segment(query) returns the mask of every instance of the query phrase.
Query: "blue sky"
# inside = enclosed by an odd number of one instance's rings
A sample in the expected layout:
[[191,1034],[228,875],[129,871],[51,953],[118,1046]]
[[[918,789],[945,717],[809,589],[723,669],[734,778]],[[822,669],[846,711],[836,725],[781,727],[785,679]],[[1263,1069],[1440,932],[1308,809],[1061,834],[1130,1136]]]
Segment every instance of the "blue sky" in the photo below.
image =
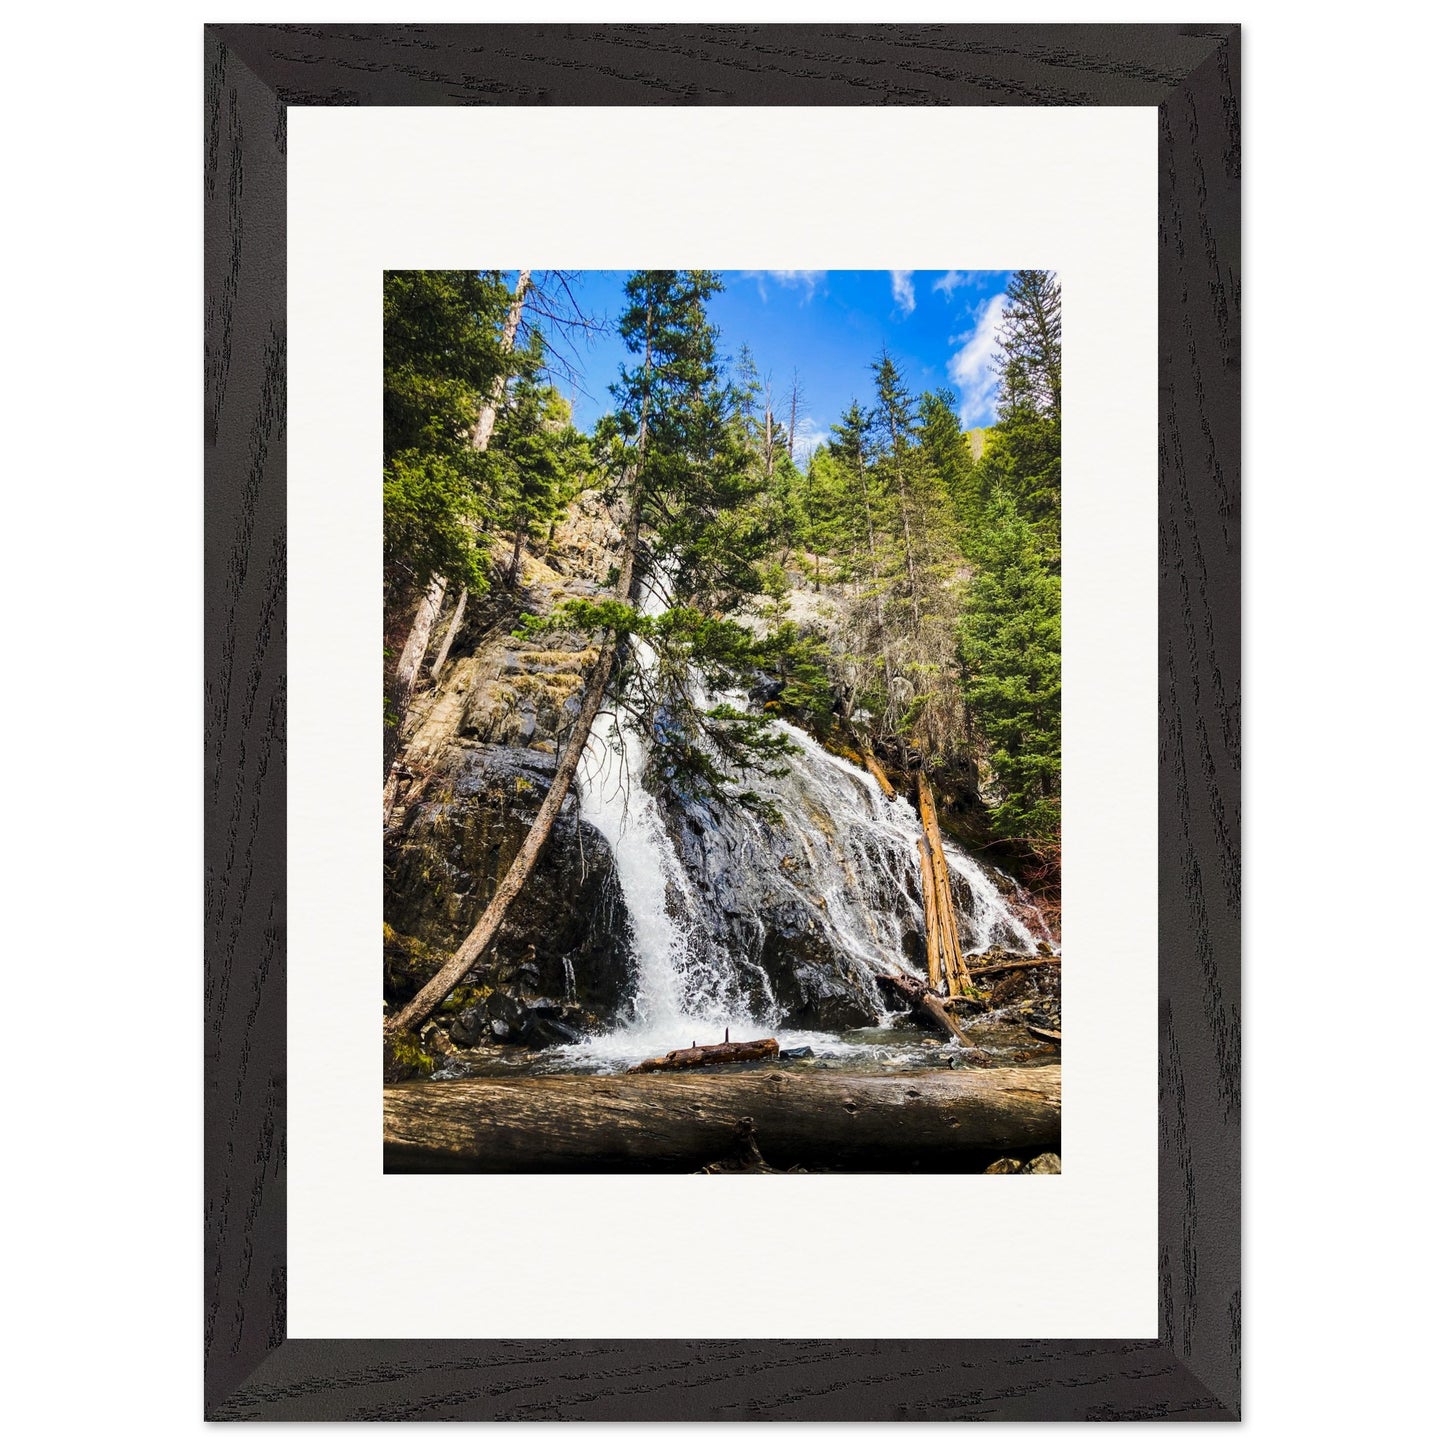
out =
[[[778,410],[783,411],[796,367],[803,394],[798,431],[803,453],[822,440],[854,396],[866,407],[872,403],[872,365],[886,345],[912,392],[949,387],[959,396],[961,421],[967,426],[990,425],[995,419],[994,337],[1010,272],[846,271],[720,272],[725,289],[710,302],[709,316],[720,329],[720,352],[733,359],[746,341],[764,378],[771,374]],[[575,424],[587,430],[612,403],[607,389],[627,353],[613,331],[580,349],[581,389],[573,396]],[[614,322],[622,307],[625,272],[588,271],[574,274],[573,293],[584,310]]]

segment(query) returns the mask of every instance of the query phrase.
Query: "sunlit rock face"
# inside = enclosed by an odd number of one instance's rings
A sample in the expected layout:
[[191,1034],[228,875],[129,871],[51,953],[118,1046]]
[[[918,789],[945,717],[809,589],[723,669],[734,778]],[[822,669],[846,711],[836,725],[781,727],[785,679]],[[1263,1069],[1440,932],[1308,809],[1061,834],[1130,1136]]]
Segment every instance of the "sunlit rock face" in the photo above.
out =
[[[585,492],[574,503],[542,555],[524,552],[519,596],[501,590],[471,600],[443,674],[417,700],[405,742],[405,772],[384,845],[387,998],[406,998],[467,936],[522,844],[555,772],[558,746],[578,712],[585,676],[597,656],[595,640],[579,632],[553,631],[533,639],[517,638],[522,612],[544,617],[571,597],[595,597],[602,591],[622,536],[599,494]],[[595,829],[580,820],[575,792],[567,799],[531,879],[511,907],[498,938],[459,991],[465,1002],[480,989],[515,999],[566,1002],[596,1022],[613,1018],[626,1008],[631,972],[631,933],[610,850]],[[492,1011],[511,1016],[500,1002]]]

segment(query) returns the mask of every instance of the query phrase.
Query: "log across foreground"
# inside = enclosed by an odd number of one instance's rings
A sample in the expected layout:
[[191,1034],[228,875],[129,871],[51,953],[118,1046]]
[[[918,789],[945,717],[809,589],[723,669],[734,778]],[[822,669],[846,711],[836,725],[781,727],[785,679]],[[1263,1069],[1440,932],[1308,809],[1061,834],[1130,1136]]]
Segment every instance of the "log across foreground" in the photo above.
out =
[[723,1064],[759,1061],[779,1056],[779,1045],[774,1037],[748,1041],[726,1041],[722,1043],[675,1049],[662,1056],[645,1060],[626,1071],[630,1074],[665,1072],[707,1067]]
[[405,1084],[384,1089],[384,1161],[388,1172],[553,1172],[699,1169],[730,1153],[743,1120],[751,1118],[761,1155],[773,1166],[886,1171],[966,1169],[1002,1152],[1057,1150],[1060,1139],[1060,1068],[1049,1066],[980,1071],[935,1069],[888,1075],[822,1071],[755,1070],[724,1075],[680,1074],[534,1077]]

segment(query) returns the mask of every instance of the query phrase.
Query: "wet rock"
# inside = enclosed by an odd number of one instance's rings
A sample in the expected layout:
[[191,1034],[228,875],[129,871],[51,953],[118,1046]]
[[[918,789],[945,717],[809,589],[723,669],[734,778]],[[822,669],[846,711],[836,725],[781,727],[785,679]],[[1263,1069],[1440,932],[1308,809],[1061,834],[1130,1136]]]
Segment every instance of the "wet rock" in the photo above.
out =
[[1019,1159],[1006,1157],[997,1160],[986,1167],[983,1172],[990,1175],[1017,1174],[1026,1171],[1023,1164]]
[[430,1073],[437,1067],[437,1060],[423,1048],[416,1034],[407,1033],[400,1035],[383,1035],[383,1083],[395,1084]]
[[487,1016],[483,1010],[472,1006],[453,1017],[450,1022],[448,1032],[453,1043],[461,1048],[471,1048],[477,1044],[486,1028]]
[[440,1067],[428,1076],[430,1082],[443,1082],[470,1077],[473,1071],[471,1064],[459,1054],[452,1054]]
[[795,1048],[780,1050],[778,1056],[779,1060],[807,1060],[815,1057],[815,1051],[807,1045]]
[[[496,988],[487,996],[485,1010],[494,1037],[509,1037],[521,1031],[526,1019],[526,1014],[519,1001],[511,994],[500,988]],[[497,1025],[502,1025],[502,1032],[498,1030]]]
[[[407,828],[391,840],[385,854],[387,924],[385,995],[394,1003],[409,998],[473,927],[520,847],[552,779],[555,759],[534,749],[487,747],[455,750],[411,813]],[[509,910],[494,949],[469,977],[472,983],[499,984],[512,991],[556,997],[570,991],[564,958],[570,958],[576,999],[600,1017],[615,1017],[629,996],[632,967],[631,933],[610,850],[596,830],[578,818],[575,794],[568,797],[530,879]],[[520,1028],[521,1018],[506,1018],[510,1030]]]
[[1061,1161],[1060,1156],[1054,1153],[1044,1153],[1035,1157],[1018,1172],[1029,1174],[1061,1174]]
[[537,1012],[529,1012],[518,1036],[520,1042],[530,1048],[537,1049],[580,1042],[582,1034],[558,1017],[553,1017]]
[[785,689],[785,684],[780,680],[767,675],[760,675],[757,681],[749,691],[749,699],[759,706],[763,706],[780,698]]

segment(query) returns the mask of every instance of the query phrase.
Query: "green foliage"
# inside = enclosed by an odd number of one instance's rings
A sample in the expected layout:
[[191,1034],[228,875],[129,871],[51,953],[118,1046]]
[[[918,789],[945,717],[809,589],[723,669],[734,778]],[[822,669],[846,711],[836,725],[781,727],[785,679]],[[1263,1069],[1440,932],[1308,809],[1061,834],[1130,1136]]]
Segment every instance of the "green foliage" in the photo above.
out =
[[571,426],[570,407],[557,391],[541,381],[544,354],[541,333],[533,332],[528,346],[514,357],[515,374],[498,409],[495,431],[483,465],[489,514],[498,529],[514,536],[513,564],[514,570],[524,538],[546,528],[561,516],[575,493],[589,460],[586,440]]
[[1020,270],[1010,279],[1000,334],[1005,414],[1023,405],[1057,424],[1061,419],[1062,342],[1061,337],[1061,289],[1054,273],[1041,270]]
[[1061,765],[1061,583],[1034,531],[1005,494],[991,502],[974,537],[975,571],[957,638],[964,693],[973,721],[989,745],[988,761],[1001,799],[993,810],[993,822],[1003,835],[1028,840],[1053,839],[1058,833]]
[[618,633],[644,638],[652,655],[652,667],[625,666],[615,688],[617,707],[630,712],[653,740],[650,767],[671,788],[753,806],[760,800],[735,786],[735,769],[768,766],[792,747],[763,718],[699,702],[699,682],[714,693],[739,686],[758,669],[759,639],[736,615],[755,606],[766,591],[764,564],[780,537],[779,515],[767,492],[768,465],[759,463],[759,436],[748,420],[749,392],[729,386],[722,374],[705,304],[721,288],[717,276],[705,271],[644,271],[629,277],[619,330],[636,364],[626,365],[612,390],[617,411],[599,430],[600,453],[639,508],[649,535],[639,594],[666,603],[655,615],[613,613]]
[[476,529],[485,494],[485,468],[470,442],[482,400],[508,366],[499,333],[511,297],[498,272],[399,271],[386,273],[383,280],[383,507],[386,574],[391,583],[422,587],[435,572],[479,591],[487,585]]

